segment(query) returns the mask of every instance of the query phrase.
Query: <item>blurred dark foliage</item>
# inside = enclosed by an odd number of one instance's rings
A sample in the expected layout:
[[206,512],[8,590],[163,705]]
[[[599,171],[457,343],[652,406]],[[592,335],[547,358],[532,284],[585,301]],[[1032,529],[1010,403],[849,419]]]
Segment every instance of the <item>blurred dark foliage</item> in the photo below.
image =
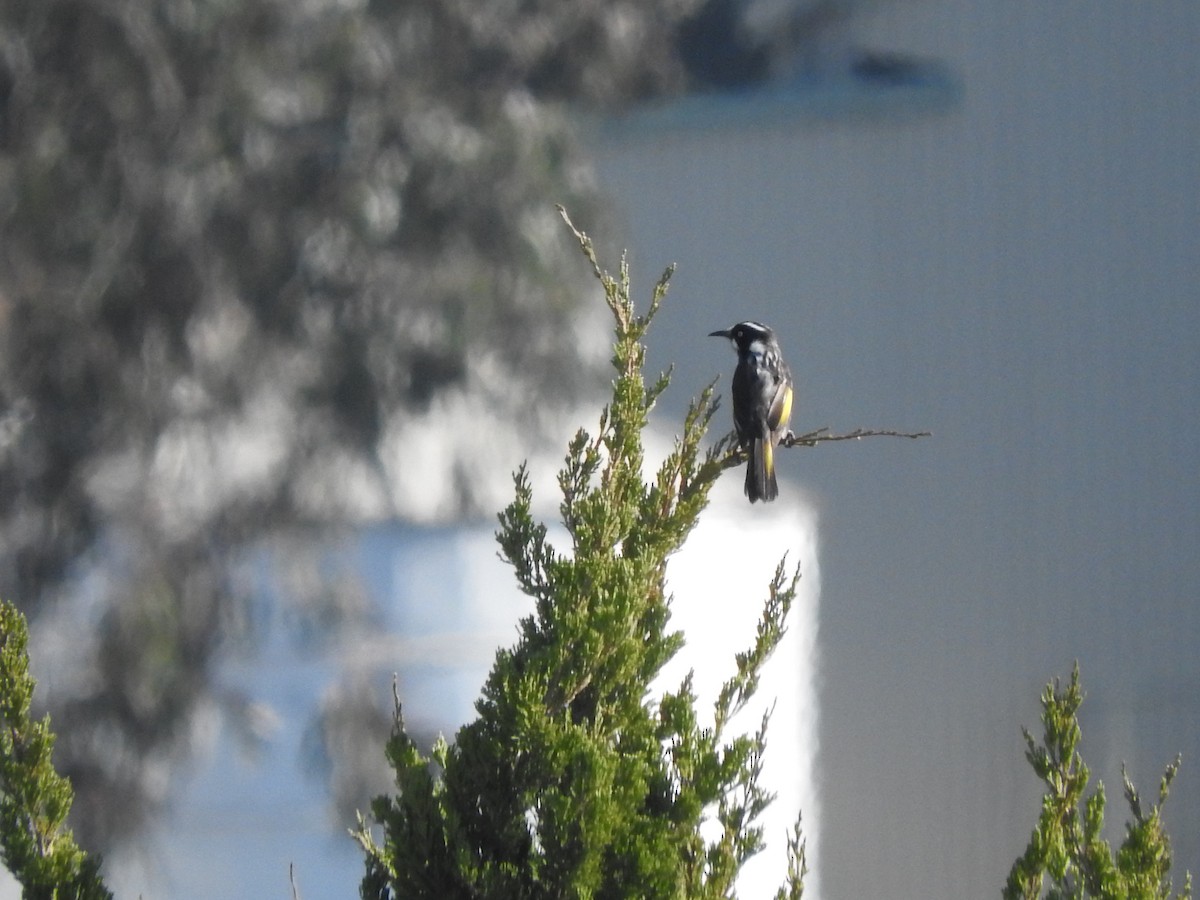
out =
[[[334,822],[341,828],[356,820],[356,814],[369,808],[369,799],[394,788],[394,775],[380,749],[385,746],[392,733],[394,719],[380,706],[377,692],[369,682],[360,678],[349,678],[331,687],[320,700],[319,710],[304,735],[302,751],[308,768],[328,785]],[[413,739],[422,747],[431,748],[439,735],[432,733],[418,733]]]
[[[91,646],[69,648],[85,676],[57,713],[60,767],[76,781],[76,828],[86,846],[113,847],[135,832],[164,799],[160,769],[185,752],[196,706],[210,696],[214,654],[246,624],[247,591],[231,574],[231,561],[268,533],[296,530],[315,535],[369,516],[405,515],[394,481],[405,460],[385,459],[388,435],[450,393],[482,393],[496,418],[522,422],[531,396],[560,398],[592,382],[595,370],[580,364],[573,299],[581,292],[563,273],[582,273],[553,211],[558,201],[586,222],[601,206],[565,105],[603,110],[680,89],[684,75],[672,37],[697,0],[521,0],[157,0],[8,0],[0,5],[0,593],[34,616],[99,559],[106,573]],[[456,468],[455,511],[473,512],[471,475]]]

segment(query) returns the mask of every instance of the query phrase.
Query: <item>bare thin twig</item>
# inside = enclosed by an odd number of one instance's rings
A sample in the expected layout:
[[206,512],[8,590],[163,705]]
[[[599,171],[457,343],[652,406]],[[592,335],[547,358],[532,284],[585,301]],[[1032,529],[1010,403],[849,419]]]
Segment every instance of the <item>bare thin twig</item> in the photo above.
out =
[[797,445],[814,447],[821,442],[856,440],[867,437],[875,437],[879,436],[915,439],[932,436],[930,431],[914,432],[902,432],[894,430],[877,430],[857,429],[845,434],[829,434],[830,427],[826,426],[801,435],[797,435],[789,430],[781,440],[779,445],[790,448]]
[[[845,434],[830,434],[828,426],[799,435],[789,431],[780,440],[779,446],[786,448],[797,446],[813,447],[822,442],[847,441],[870,437],[896,437],[914,439],[931,436],[932,432],[902,432],[894,430],[869,429],[857,429]],[[712,460],[722,470],[741,464],[746,458],[746,448],[740,445],[736,432],[731,431],[715,444],[710,452]]]

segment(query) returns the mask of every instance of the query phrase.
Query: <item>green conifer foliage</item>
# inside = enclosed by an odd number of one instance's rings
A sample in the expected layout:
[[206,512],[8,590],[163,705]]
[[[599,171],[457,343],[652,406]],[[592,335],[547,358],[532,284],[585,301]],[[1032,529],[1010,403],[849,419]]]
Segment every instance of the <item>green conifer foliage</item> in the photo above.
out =
[[[649,412],[668,383],[669,372],[648,385],[643,374],[646,332],[666,293],[670,268],[657,283],[646,314],[635,314],[625,259],[616,278],[601,269],[589,239],[568,222],[602,286],[614,323],[613,392],[595,434],[578,431],[559,476],[561,520],[571,540],[569,549],[550,545],[546,527],[532,517],[532,490],[524,468],[516,473],[515,499],[499,516],[498,542],[523,591],[535,599],[535,612],[522,621],[517,645],[500,651],[476,707],[479,716],[424,758],[405,731],[397,700],[395,729],[387,751],[396,775],[397,793],[376,799],[372,810],[376,828],[363,819],[356,834],[366,854],[363,898],[670,898],[731,897],[741,864],[763,846],[758,817],[773,797],[759,784],[767,721],[753,735],[727,734],[729,720],[754,694],[762,665],[781,639],[799,575],[776,568],[753,647],[731,659],[731,677],[718,697],[712,727],[701,725],[690,676],[674,691],[655,697],[650,682],[682,645],[682,635],[668,629],[667,560],[683,543],[707,502],[708,491],[736,454],[726,440],[705,452],[700,444],[716,407],[710,386],[692,403],[672,451],[649,483],[644,478],[642,434]],[[800,898],[804,868],[803,845],[797,825],[783,898]]]
[[1188,900],[1191,896],[1191,876],[1186,874],[1183,890],[1177,895],[1172,894],[1170,842],[1163,825],[1161,809],[1180,763],[1179,757],[1167,767],[1160,781],[1157,803],[1145,808],[1127,773],[1123,771],[1124,792],[1134,820],[1125,824],[1125,838],[1115,853],[1102,835],[1106,797],[1103,784],[1084,800],[1091,772],[1077,749],[1082,736],[1077,713],[1083,699],[1077,664],[1067,685],[1063,688],[1057,679],[1047,685],[1042,695],[1044,737],[1040,744],[1025,730],[1028,760],[1047,788],[1042,801],[1042,810],[1025,853],[1013,864],[1003,894],[1005,900],[1089,900],[1096,897],[1111,900]]
[[0,600],[0,855],[5,866],[22,885],[22,896],[28,900],[71,898],[78,900],[111,900],[111,894],[104,886],[98,873],[98,860],[87,855],[78,846],[64,822],[74,800],[70,783],[53,769],[51,758],[54,740],[48,717],[34,722],[29,715],[35,683],[28,671],[27,629],[24,617],[14,606]]

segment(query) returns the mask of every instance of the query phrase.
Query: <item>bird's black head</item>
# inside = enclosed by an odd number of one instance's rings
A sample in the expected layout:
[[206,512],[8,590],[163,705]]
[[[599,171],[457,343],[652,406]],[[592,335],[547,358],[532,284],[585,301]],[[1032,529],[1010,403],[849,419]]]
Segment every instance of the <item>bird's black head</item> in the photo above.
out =
[[729,329],[714,331],[709,336],[723,337],[732,341],[739,351],[747,351],[755,341],[765,344],[773,343],[775,339],[773,331],[768,327],[759,322],[753,321],[744,321],[733,326]]

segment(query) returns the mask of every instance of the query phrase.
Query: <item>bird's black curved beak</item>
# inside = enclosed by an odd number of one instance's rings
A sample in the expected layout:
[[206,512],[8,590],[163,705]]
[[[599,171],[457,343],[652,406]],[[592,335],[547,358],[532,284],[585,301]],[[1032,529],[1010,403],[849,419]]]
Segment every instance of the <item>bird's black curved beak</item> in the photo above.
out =
[[720,330],[709,333],[709,337],[720,337],[728,339],[731,338],[731,333],[729,329],[723,329],[725,330]]

